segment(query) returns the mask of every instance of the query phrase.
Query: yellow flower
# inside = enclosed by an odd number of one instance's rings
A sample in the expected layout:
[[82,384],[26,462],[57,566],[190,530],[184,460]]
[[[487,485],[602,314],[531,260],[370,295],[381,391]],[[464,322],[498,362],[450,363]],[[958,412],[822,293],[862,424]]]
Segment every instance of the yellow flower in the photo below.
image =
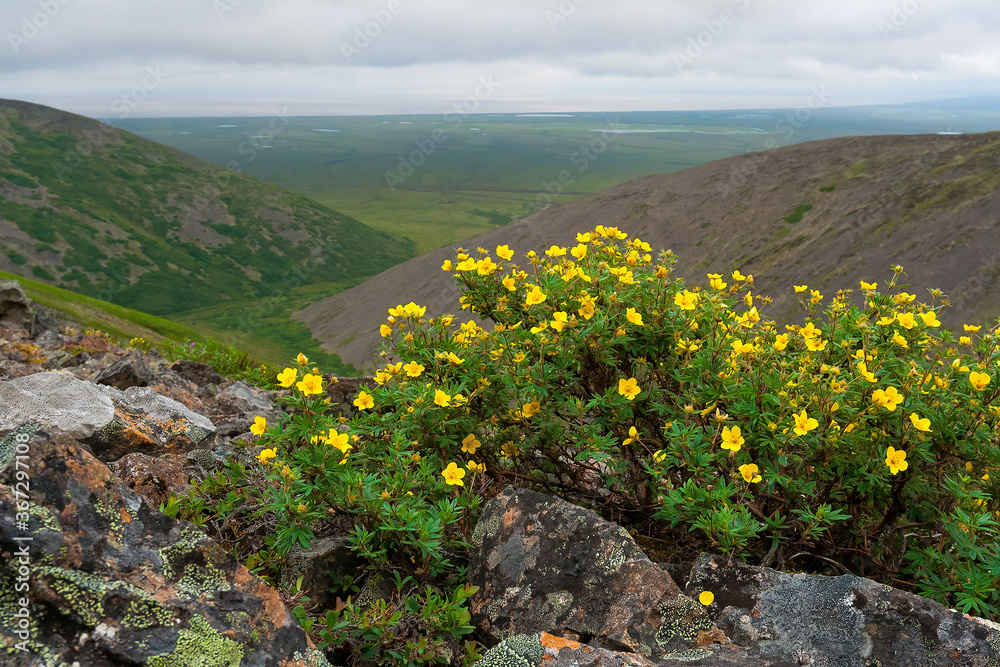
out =
[[486,469],[485,464],[477,464],[474,460],[470,460],[467,464],[467,468],[474,473],[485,473]]
[[900,325],[906,329],[911,329],[916,325],[916,321],[913,313],[906,312],[908,313],[901,313],[897,315],[897,319]]
[[878,283],[868,283],[861,279],[860,285],[863,290],[873,290],[877,289]]
[[977,326],[965,324],[966,325],[963,325],[965,331],[970,333],[974,333],[979,331],[982,327],[981,326]]
[[364,391],[360,391],[357,397],[352,403],[360,410],[365,410],[374,407],[374,401],[371,395]]
[[460,358],[452,352],[448,352],[447,357],[448,361],[454,364],[459,365],[463,363],[464,359]]
[[426,312],[426,307],[419,306],[412,301],[403,308],[404,315],[408,316],[417,317],[423,317]]
[[873,392],[872,400],[874,404],[885,408],[890,412],[894,411],[898,404],[903,402],[904,398],[895,387],[890,386],[887,390],[877,389]]
[[806,410],[802,409],[799,413],[794,413],[793,417],[795,425],[793,432],[797,435],[802,436],[806,434],[810,431],[818,427],[818,422],[816,419],[808,417]]
[[392,335],[393,330],[391,326],[387,324],[382,324],[380,327],[380,333],[381,337],[386,338]]
[[857,365],[858,370],[860,375],[865,378],[868,382],[873,383],[877,381],[874,373],[869,371],[865,361],[860,361]]
[[560,257],[565,255],[568,250],[564,247],[560,247],[556,245],[552,245],[545,253],[547,256],[555,258],[556,257]]
[[477,262],[473,258],[469,257],[459,263],[456,268],[459,272],[464,272],[476,270],[477,266]]
[[904,348],[908,348],[909,347],[906,339],[897,332],[894,332],[893,337],[893,342],[898,345]]
[[911,413],[909,416],[911,422],[916,429],[920,431],[929,432],[931,431],[929,418],[921,418],[919,414],[915,413]]
[[926,326],[931,327],[937,327],[941,324],[936,315],[935,311],[928,311],[928,312],[920,314],[920,317],[923,321]]
[[627,445],[633,442],[636,442],[639,438],[639,434],[635,426],[630,426],[629,431],[629,437],[623,441],[623,445]]
[[971,337],[969,336],[961,336],[959,339],[959,343],[963,345],[971,345],[972,341]]
[[643,320],[641,314],[637,312],[635,308],[627,308],[626,315],[627,320],[631,323],[637,326],[644,326]]
[[895,450],[891,445],[887,450],[887,456],[885,460],[886,465],[890,468],[891,473],[894,475],[901,471],[905,471],[909,465],[905,459],[907,453],[902,450]]
[[795,285],[794,288],[795,293],[800,293],[805,291],[808,289],[808,285]]
[[501,258],[507,261],[509,261],[513,258],[514,252],[506,245],[498,245],[496,249],[496,254]]
[[286,368],[276,376],[281,387],[288,388],[294,384],[297,378],[297,370],[293,368]]
[[778,351],[782,351],[786,349],[789,341],[789,334],[781,334],[777,335],[775,341],[772,346],[774,350]]
[[568,324],[568,314],[561,311],[557,311],[553,313],[553,320],[549,323],[557,332],[561,332]]
[[538,325],[529,329],[532,334],[536,334],[541,332],[548,328],[548,323],[543,321]]
[[334,447],[339,450],[345,455],[353,448],[350,442],[350,436],[346,433],[340,433],[333,429],[329,429],[329,434],[326,440],[327,444]]
[[673,302],[683,310],[694,310],[696,307],[699,299],[698,295],[685,289],[683,292],[675,294]]
[[663,450],[659,450],[653,454],[653,459],[657,462],[662,462],[666,458],[666,454]]
[[976,390],[984,390],[989,384],[992,378],[986,373],[981,373],[973,370],[969,375],[969,380]]
[[763,479],[759,473],[759,469],[757,465],[752,463],[739,466],[739,472],[747,483],[755,483],[759,482]]
[[536,400],[526,403],[522,407],[522,413],[525,418],[529,418],[532,417],[540,412],[540,402],[537,400]]
[[735,281],[740,282],[745,280],[746,279],[744,275],[738,270],[737,270],[733,272],[732,273],[732,279]]
[[452,260],[444,260],[443,265],[442,263],[441,269],[445,271],[450,271],[453,269],[453,265],[451,261]]
[[582,243],[573,248],[571,251],[572,256],[578,261],[583,259],[586,255],[587,251],[587,246]]
[[721,274],[707,274],[710,281],[710,285],[713,289],[720,290],[724,290],[729,285],[722,280]]
[[256,416],[254,423],[250,428],[251,433],[256,436],[261,436],[265,432],[267,424],[265,418],[261,416]]
[[276,450],[272,448],[261,450],[258,456],[259,463],[265,464],[271,459],[276,458]]
[[480,260],[477,264],[477,273],[480,275],[492,275],[495,271],[499,269],[499,265],[494,263],[491,258],[487,257]]
[[502,280],[502,284],[507,290],[511,292],[516,291],[517,285],[516,287],[516,282],[513,277],[508,276]]
[[416,378],[420,376],[425,369],[424,366],[415,361],[411,361],[403,366],[403,368],[406,372],[407,376]]
[[444,477],[447,484],[452,485],[464,486],[464,483],[462,479],[465,475],[465,470],[460,468],[452,461],[445,470],[441,473]]
[[881,326],[885,326],[893,324],[896,320],[896,316],[882,316],[876,323]]
[[529,306],[539,304],[546,300],[546,296],[537,285],[531,285],[526,295],[526,305]]
[[744,343],[738,340],[734,340],[731,345],[733,349],[734,354],[740,355],[751,354],[755,351],[755,346],[751,343]]
[[625,397],[630,401],[635,399],[641,391],[635,378],[629,378],[627,379],[620,379],[618,390],[619,394]]
[[710,591],[704,591],[699,594],[699,600],[702,605],[707,606],[711,605],[714,601],[714,594]]
[[321,376],[312,374],[306,374],[301,381],[296,384],[296,388],[303,394],[307,396],[319,394],[323,393],[323,384]]
[[580,243],[587,243],[591,241],[592,237],[591,233],[577,233],[576,240]]
[[435,394],[434,403],[441,407],[449,407],[451,403],[452,396],[443,391],[439,389],[435,389]]
[[309,363],[308,357],[301,353],[299,353],[296,358],[297,365],[304,367],[308,365]]
[[807,338],[805,342],[807,347],[810,351],[823,351],[826,347],[828,341],[824,340],[820,338]]
[[722,434],[722,441],[721,448],[730,450],[733,452],[738,452],[746,440],[741,435],[741,429],[735,426],[733,427],[724,427]]
[[471,433],[463,439],[461,451],[468,453],[470,456],[475,455],[477,449],[481,446],[481,442],[477,439],[475,435]]
[[578,313],[587,320],[591,319],[596,311],[596,299],[588,295],[584,295],[581,299],[582,306],[578,309]]

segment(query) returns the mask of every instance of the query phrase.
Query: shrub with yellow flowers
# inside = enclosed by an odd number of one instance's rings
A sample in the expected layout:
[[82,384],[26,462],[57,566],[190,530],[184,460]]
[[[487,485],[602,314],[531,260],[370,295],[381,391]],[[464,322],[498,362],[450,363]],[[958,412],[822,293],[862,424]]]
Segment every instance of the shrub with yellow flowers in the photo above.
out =
[[460,253],[444,266],[461,285],[463,317],[427,318],[416,304],[393,309],[382,332],[387,343],[371,410],[354,426],[364,441],[389,432],[436,462],[447,481],[475,469],[479,492],[489,495],[505,484],[529,486],[587,505],[677,547],[680,554],[703,549],[809,571],[849,571],[901,585],[967,611],[995,615],[1000,577],[996,491],[988,473],[1000,463],[1000,451],[993,447],[999,413],[998,333],[967,325],[961,339],[942,329],[937,312],[948,303],[937,290],[922,304],[899,283],[903,269],[895,266],[883,291],[870,282],[828,297],[806,285],[796,286],[805,315],[803,323],[781,326],[761,313],[769,300],[758,295],[751,274],[708,274],[705,287],[690,285],[674,274],[674,256],[667,250],[654,258],[649,245],[615,228],[599,226],[565,247],[554,246],[517,264],[508,246]]

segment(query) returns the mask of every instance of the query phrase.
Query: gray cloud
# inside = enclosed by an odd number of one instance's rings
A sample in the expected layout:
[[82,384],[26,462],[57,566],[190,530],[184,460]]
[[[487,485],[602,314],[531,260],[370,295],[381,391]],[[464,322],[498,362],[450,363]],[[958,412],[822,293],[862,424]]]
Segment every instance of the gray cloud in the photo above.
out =
[[629,109],[794,106],[811,85],[825,83],[838,91],[837,104],[899,102],[995,90],[1000,78],[1000,6],[995,0],[800,0],[503,0],[372,0],[337,2],[329,0],[5,0],[0,8],[0,94],[108,117],[115,101],[149,81],[147,68],[167,73],[130,113],[137,115],[192,114],[267,114],[269,105],[291,105],[300,113],[380,113],[433,112],[469,94],[479,76],[491,75],[504,83],[481,110],[551,109]]

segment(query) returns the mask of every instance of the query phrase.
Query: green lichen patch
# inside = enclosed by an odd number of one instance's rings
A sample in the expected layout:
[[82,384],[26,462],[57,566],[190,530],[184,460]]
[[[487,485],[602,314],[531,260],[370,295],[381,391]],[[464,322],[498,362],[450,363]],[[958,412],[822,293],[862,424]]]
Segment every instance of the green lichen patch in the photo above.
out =
[[212,597],[216,592],[233,590],[227,579],[225,572],[212,562],[204,566],[189,566],[185,568],[184,575],[176,582],[176,590],[179,596],[189,598]]
[[533,633],[532,635],[515,635],[504,640],[485,654],[483,658],[477,663],[477,667],[538,667],[544,654],[544,648],[538,635]]
[[109,582],[96,575],[76,570],[69,570],[48,566],[38,565],[33,568],[37,578],[46,580],[48,587],[58,595],[62,602],[58,610],[64,614],[76,616],[84,626],[95,627],[107,617],[106,602],[110,594],[129,599],[127,609],[121,621],[122,628],[131,629],[143,629],[157,625],[165,625],[172,619],[172,613],[146,592],[130,584],[119,581]]
[[180,630],[174,651],[167,653],[151,656],[146,663],[148,667],[240,667],[244,654],[244,647],[239,643],[223,636],[201,616],[196,616],[189,622],[189,628]]
[[654,637],[661,650],[678,640],[693,641],[697,639],[699,631],[709,631],[713,624],[702,607],[688,597],[682,595],[668,600],[657,607],[662,619]]
[[21,441],[24,441],[26,436],[30,442],[30,438],[41,428],[41,424],[37,422],[25,422],[6,434],[0,441],[0,470],[5,468],[14,461],[17,451],[18,436],[21,436]]
[[199,544],[208,539],[206,535],[192,526],[186,525],[181,529],[181,533],[173,543],[158,550],[162,561],[162,572],[165,578],[173,579],[180,574],[178,565],[181,559],[197,550]]

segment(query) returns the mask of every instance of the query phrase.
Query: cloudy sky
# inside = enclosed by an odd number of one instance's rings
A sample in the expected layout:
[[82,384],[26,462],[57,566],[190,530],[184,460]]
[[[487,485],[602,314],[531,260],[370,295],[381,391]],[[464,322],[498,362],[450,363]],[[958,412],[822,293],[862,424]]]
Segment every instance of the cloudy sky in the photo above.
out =
[[268,115],[281,108],[293,115],[442,113],[459,103],[483,112],[641,110],[799,107],[817,86],[827,91],[831,105],[897,103],[1000,92],[1000,1],[989,0],[1,0],[0,97],[32,101],[96,117]]

